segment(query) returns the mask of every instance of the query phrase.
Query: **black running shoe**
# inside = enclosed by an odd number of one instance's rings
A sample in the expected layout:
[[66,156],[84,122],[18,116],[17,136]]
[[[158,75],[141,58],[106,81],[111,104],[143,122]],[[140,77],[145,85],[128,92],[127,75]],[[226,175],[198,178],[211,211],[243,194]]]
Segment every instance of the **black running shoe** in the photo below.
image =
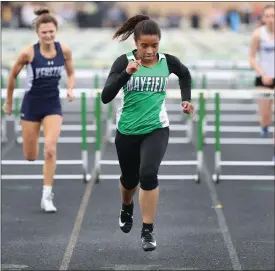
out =
[[152,251],[156,249],[156,241],[154,237],[152,232],[148,229],[143,229],[141,234],[142,246],[143,250],[146,251]]
[[129,233],[132,227],[133,223],[133,215],[123,210],[121,210],[119,218],[119,225],[121,229],[124,233]]

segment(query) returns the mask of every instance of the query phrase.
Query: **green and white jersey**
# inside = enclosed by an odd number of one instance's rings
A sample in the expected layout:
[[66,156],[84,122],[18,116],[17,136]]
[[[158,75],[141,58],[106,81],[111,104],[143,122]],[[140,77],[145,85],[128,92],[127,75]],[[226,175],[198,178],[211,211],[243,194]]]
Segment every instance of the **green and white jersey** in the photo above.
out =
[[[151,67],[140,66],[137,72],[133,74],[128,82],[123,86],[121,107],[117,110],[117,128],[122,134],[131,135],[146,134],[156,129],[169,126],[169,122],[165,104],[166,90],[167,82],[168,84],[169,71],[165,55],[159,52],[159,60],[157,64]],[[132,51],[126,54],[129,63],[136,60]]]

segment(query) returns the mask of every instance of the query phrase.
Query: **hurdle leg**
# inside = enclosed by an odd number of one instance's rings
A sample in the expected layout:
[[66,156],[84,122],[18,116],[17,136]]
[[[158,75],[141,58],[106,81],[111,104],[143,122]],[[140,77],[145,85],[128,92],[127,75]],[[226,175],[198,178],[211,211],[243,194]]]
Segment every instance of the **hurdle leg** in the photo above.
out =
[[[206,144],[204,138],[205,135],[207,131],[207,121],[205,112],[206,110],[206,106],[207,106],[205,102],[205,97],[203,97],[204,101],[203,106],[203,118],[202,122],[203,120],[202,126],[203,124],[203,144]],[[205,73],[202,78],[202,82],[201,85],[202,89],[207,90],[208,85],[207,82],[207,77]]]
[[97,92],[96,101],[96,147],[95,156],[94,169],[95,179],[95,183],[99,183],[100,166],[101,156],[101,93],[99,92]]
[[88,182],[89,180],[87,173],[88,173],[88,160],[87,141],[87,111],[86,98],[86,94],[87,93],[83,92],[81,94],[81,117],[82,135],[82,158],[83,174],[83,178],[84,182]]
[[215,165],[215,173],[213,179],[214,182],[217,183],[219,182],[219,176],[221,172],[221,160],[220,141],[220,94],[217,92],[215,95],[215,159],[214,157]]
[[15,134],[16,142],[19,143],[18,139],[19,135],[19,130],[18,128],[20,124],[20,98],[17,96],[15,96],[14,101],[14,130]]
[[198,138],[197,149],[197,177],[195,181],[198,183],[200,182],[202,173],[203,161],[203,127],[204,111],[205,113],[204,106],[204,96],[202,92],[201,92],[199,96],[199,112],[198,131]]
[[190,115],[188,115],[187,124],[188,127],[187,132],[187,137],[189,142],[192,142],[193,134],[193,123],[192,116]]
[[[14,101],[14,128],[16,143],[19,143],[18,138],[19,134],[19,130],[18,128],[20,124],[20,94],[16,92],[15,94]],[[18,77],[16,78],[15,87],[17,89],[19,89],[19,79]]]
[[[207,132],[207,118],[205,113],[206,111],[206,107],[205,98],[204,100],[204,106],[203,111],[204,109],[203,116],[203,136],[204,138]],[[203,144],[205,144],[204,140],[203,139]]]
[[202,90],[203,89],[207,89],[208,85],[207,87],[207,78],[206,74],[203,74],[202,76],[201,85]]
[[[194,131],[194,120],[191,115],[188,115],[187,124],[188,127],[187,132],[187,137],[189,142],[192,142]],[[192,89],[195,89],[196,87],[196,80],[194,79],[192,79],[191,83]]]

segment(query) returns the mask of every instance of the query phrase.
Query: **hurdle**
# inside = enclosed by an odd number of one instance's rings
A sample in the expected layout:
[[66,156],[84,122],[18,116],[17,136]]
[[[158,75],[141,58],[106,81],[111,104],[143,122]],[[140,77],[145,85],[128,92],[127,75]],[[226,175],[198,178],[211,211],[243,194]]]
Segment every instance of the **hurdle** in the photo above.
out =
[[[262,166],[269,167],[274,166],[274,161],[225,161],[221,159],[221,146],[225,141],[221,141],[220,134],[221,131],[220,126],[220,93],[215,93],[215,136],[215,156],[214,160],[215,162],[214,173],[212,177],[213,182],[217,184],[222,180],[275,180],[274,175],[270,176],[271,175],[222,175],[221,166]],[[226,145],[227,144],[255,144],[264,140],[264,139],[260,139],[255,143],[254,139],[249,140],[244,138],[241,140],[237,140],[235,137],[235,142],[230,137],[231,141],[227,141]],[[262,97],[258,91],[253,91],[251,90],[244,95],[243,94],[244,98],[251,99],[258,97]],[[265,139],[267,143],[265,144],[272,144],[272,139],[270,140]],[[230,98],[230,95],[224,95],[228,98]],[[274,93],[270,92],[271,95],[274,95]],[[234,93],[234,99],[236,94]]]
[[[166,166],[196,166],[196,174],[192,175],[160,175],[157,177],[161,180],[193,180],[199,184],[202,178],[203,156],[203,131],[204,107],[205,103],[204,99],[204,95],[203,91],[198,93],[197,98],[199,98],[200,109],[199,112],[198,130],[197,137],[197,160],[175,161],[162,161],[161,165]],[[107,175],[101,174],[101,165],[118,166],[119,164],[118,160],[102,160],[102,144],[101,137],[102,139],[101,130],[101,92],[99,91],[96,99],[97,103],[96,108],[96,121],[97,125],[96,142],[96,147],[94,167],[93,171],[95,176],[95,183],[98,183],[102,180],[108,180],[119,179],[120,175]],[[167,91],[167,95],[170,98],[180,98],[178,92],[172,92]],[[170,138],[168,143],[171,143]],[[180,104],[179,106],[179,112],[180,110]]]
[[[220,91],[216,90],[208,89],[205,93],[206,98],[210,101],[214,100],[214,104],[206,104],[205,108],[209,111],[213,111],[214,114],[205,113],[205,119],[207,119],[207,123],[204,128],[204,143],[209,145],[216,144],[216,137],[207,137],[206,134],[208,132],[216,132],[216,125],[215,125],[217,117],[216,114],[216,108],[215,97],[216,93],[221,93],[224,99],[234,99],[247,100],[256,99],[261,97],[265,97],[265,95],[274,95],[273,91],[268,91],[261,95],[258,91],[254,89],[240,90],[234,90],[234,97],[232,97],[232,90],[226,89]],[[242,112],[249,111],[253,111],[254,106],[255,115],[253,116],[250,114],[244,114],[220,115],[219,120],[227,123],[236,122],[257,122],[256,105],[247,105],[245,104],[241,110]],[[253,144],[262,145],[268,145],[272,144],[272,139],[266,138],[220,138],[220,144],[232,144],[249,145]],[[220,132],[226,132],[231,133],[235,132],[240,133],[246,132],[253,133],[258,133],[261,131],[257,127],[247,126],[221,126],[220,124],[219,129]],[[222,109],[229,111],[234,112],[234,109],[228,109],[235,104],[223,104]],[[240,109],[242,105],[236,105],[235,111]],[[271,127],[270,132],[274,131],[274,127]],[[209,122],[214,122],[214,124],[210,126]],[[249,107],[246,110],[245,107]]]
[[[57,179],[83,179],[85,183],[91,180],[91,174],[88,174],[88,154],[87,143],[89,143],[87,139],[87,96],[92,97],[93,93],[88,89],[78,89],[77,94],[76,92],[76,97],[81,98],[81,140],[73,143],[81,143],[81,159],[77,160],[57,160],[56,163],[58,165],[82,165],[82,174],[70,175],[55,175],[54,178]],[[43,165],[45,161],[41,160],[32,161],[12,160],[2,160],[0,165],[13,166],[20,165],[24,166],[37,165]],[[1,178],[4,179],[43,179],[43,175],[29,175],[19,174],[17,175],[2,175]],[[66,90],[62,89],[60,92],[60,96],[64,98],[66,97]],[[15,89],[15,93],[16,92],[24,91],[21,89]],[[5,93],[6,89],[1,91]],[[60,143],[58,140],[58,144]]]

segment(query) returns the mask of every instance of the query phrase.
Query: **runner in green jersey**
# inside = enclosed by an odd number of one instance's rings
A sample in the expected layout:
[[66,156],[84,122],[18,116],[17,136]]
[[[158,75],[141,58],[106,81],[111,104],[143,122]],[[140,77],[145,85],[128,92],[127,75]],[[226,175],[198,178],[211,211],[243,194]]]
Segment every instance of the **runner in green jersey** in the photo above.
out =
[[184,113],[193,114],[193,106],[191,102],[191,76],[189,70],[174,56],[164,53],[158,52],[161,33],[159,26],[147,16],[137,15],[125,22],[115,33],[114,38],[120,37],[123,42],[133,33],[135,42],[137,48],[117,58],[113,64],[102,93],[102,102],[106,104],[112,101],[121,89],[123,97],[121,105],[117,112],[117,131],[115,141],[119,163],[121,168],[120,187],[122,202],[122,207],[119,218],[119,224],[122,231],[126,233],[130,232],[133,224],[133,209],[134,205],[133,198],[138,185],[140,183],[139,200],[143,223],[141,234],[142,246],[145,251],[150,251],[156,249],[156,242],[153,232],[153,224],[156,213],[159,195],[158,180],[158,170],[168,145],[169,133],[169,121],[165,106],[166,89],[169,75],[173,73],[178,76],[181,93],[181,102]]

